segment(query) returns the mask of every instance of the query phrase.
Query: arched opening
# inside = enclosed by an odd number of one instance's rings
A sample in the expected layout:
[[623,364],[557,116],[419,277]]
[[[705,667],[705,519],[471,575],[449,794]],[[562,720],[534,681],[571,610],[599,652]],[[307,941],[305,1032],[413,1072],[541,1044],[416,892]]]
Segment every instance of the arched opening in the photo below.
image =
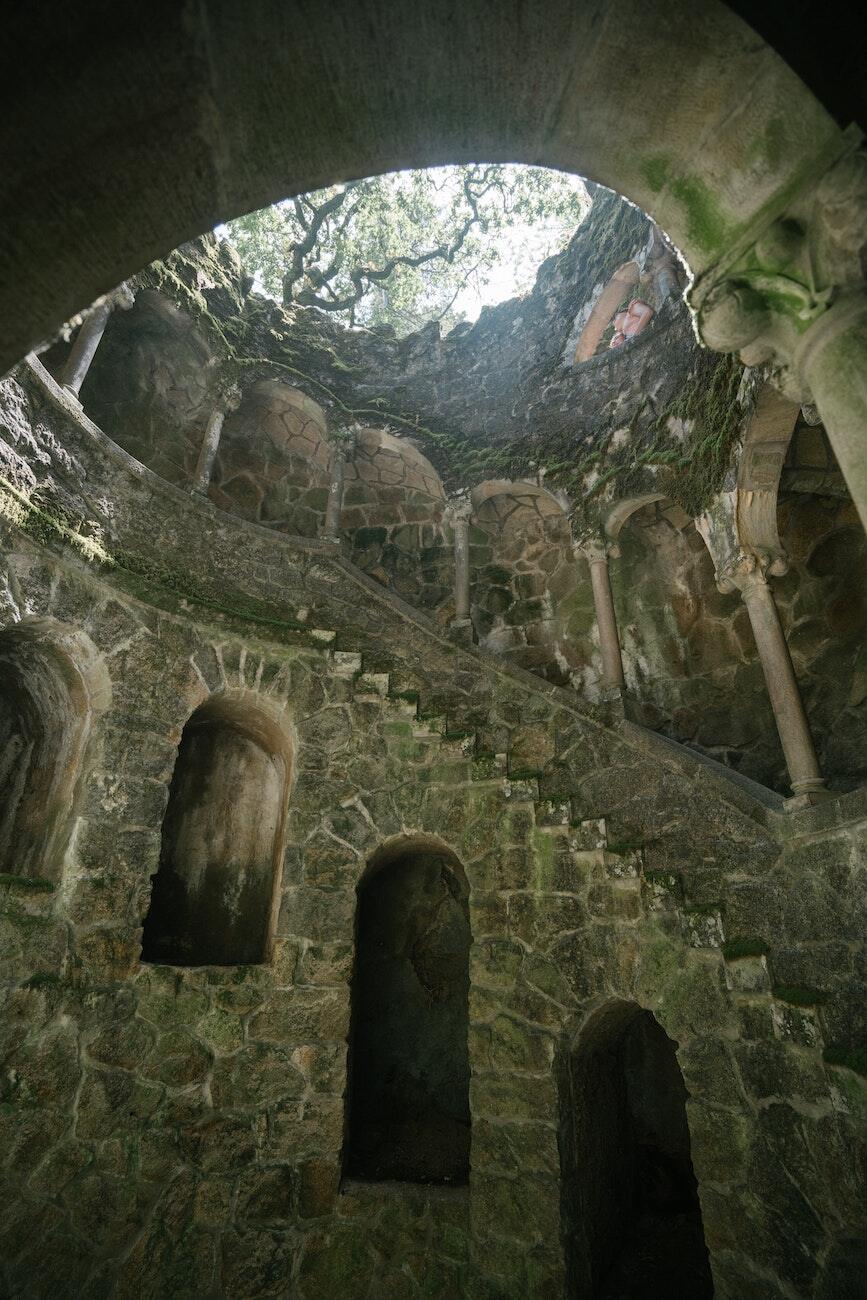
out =
[[209,492],[210,498],[223,509],[277,530],[305,536],[316,536],[324,517],[329,479],[329,449],[326,437],[326,419],[321,407],[301,391],[279,381],[261,380],[245,390],[238,409],[228,414],[222,432]]
[[371,859],[358,890],[344,1170],[348,1176],[368,1181],[395,1180],[424,1183],[463,1184],[468,1178],[470,1131],[469,1099],[468,1006],[470,933],[467,880],[456,855],[434,840],[404,838],[383,848]]
[[[736,243],[760,213],[802,175],[807,161],[839,148],[840,130],[792,71],[723,3],[636,3],[601,18],[595,6],[553,1],[527,18],[521,6],[463,5],[434,4],[422,32],[414,7],[391,0],[372,22],[361,12],[290,10],[269,0],[243,21],[231,8],[196,19],[172,14],[159,23],[132,18],[118,35],[117,57],[103,58],[91,22],[65,33],[65,68],[89,68],[86,96],[73,78],[64,90],[65,113],[57,116],[57,77],[32,75],[42,59],[43,28],[20,22],[10,35],[18,76],[28,78],[31,131],[12,131],[2,209],[10,229],[1,282],[10,287],[1,306],[0,366],[15,360],[71,314],[154,256],[228,217],[339,178],[465,158],[524,160],[569,169],[611,186],[654,215],[698,273]],[[634,84],[655,90],[623,102],[624,68]],[[107,203],[106,181],[117,185]]]
[[687,1095],[676,1056],[676,1046],[649,1011],[621,1001],[598,1012],[560,1060],[560,1125],[563,1229],[567,1260],[567,1294],[601,1300],[667,1300],[676,1295],[698,1300],[713,1293],[690,1146],[685,1106]]
[[521,666],[559,684],[569,683],[571,670],[582,667],[574,649],[574,627],[565,628],[575,611],[579,576],[572,550],[569,521],[561,502],[547,490],[527,481],[488,480],[472,490],[475,526],[488,540],[488,546],[474,546],[471,557],[472,617],[481,645]]
[[349,541],[353,562],[378,581],[425,608],[434,608],[447,599],[451,589],[451,554],[443,539],[440,525],[445,504],[445,494],[438,472],[412,442],[375,427],[358,430],[353,451],[345,466],[341,528]]
[[83,633],[48,620],[30,618],[0,633],[0,873],[57,880],[74,825],[84,756],[94,716],[107,706],[111,688],[94,646]]
[[193,713],[183,730],[163,824],[161,853],[143,933],[142,960],[176,965],[235,965],[260,963],[270,958],[277,900],[291,768],[290,745],[282,722],[242,691],[213,697]]

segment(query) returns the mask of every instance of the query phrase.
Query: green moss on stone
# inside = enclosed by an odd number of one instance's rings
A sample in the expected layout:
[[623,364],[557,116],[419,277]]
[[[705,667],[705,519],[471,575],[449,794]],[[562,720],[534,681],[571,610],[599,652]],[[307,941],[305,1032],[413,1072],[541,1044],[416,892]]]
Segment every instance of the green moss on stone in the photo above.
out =
[[764,956],[768,951],[768,945],[766,941],[758,937],[750,936],[737,936],[723,944],[722,950],[724,958],[730,961],[742,958]]
[[5,887],[26,892],[53,892],[56,887],[54,883],[44,878],[23,876],[9,873],[0,873],[0,887]]
[[690,384],[662,413],[656,423],[657,437],[670,435],[668,421],[678,419],[691,427],[686,442],[673,459],[654,456],[655,462],[669,465],[657,480],[658,490],[681,506],[692,519],[699,516],[722,487],[741,429],[743,413],[737,399],[744,369],[736,356],[723,356],[717,363],[707,381]]
[[845,1067],[863,1076],[867,1076],[867,1046],[862,1047],[850,1048],[838,1045],[832,1045],[824,1049],[823,1058],[828,1064]]
[[52,988],[60,986],[63,982],[57,974],[45,972],[40,972],[33,975],[24,982],[22,987],[29,990],[37,990],[43,988]]
[[817,1005],[827,1000],[827,994],[808,986],[796,985],[776,985],[771,988],[774,997],[791,1005],[805,1007]]

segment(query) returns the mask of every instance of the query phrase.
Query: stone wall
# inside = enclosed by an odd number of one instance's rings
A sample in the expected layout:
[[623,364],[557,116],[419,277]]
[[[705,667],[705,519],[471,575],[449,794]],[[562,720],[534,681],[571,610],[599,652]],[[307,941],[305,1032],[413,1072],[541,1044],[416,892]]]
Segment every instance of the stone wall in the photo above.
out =
[[[854,795],[786,819],[778,801],[632,724],[611,725],[568,692],[441,637],[434,625],[317,540],[293,541],[184,495],[131,461],[33,368],[8,387],[3,447],[3,625],[41,616],[89,637],[111,682],[111,705],[96,719],[77,819],[57,883],[9,871],[2,879],[2,1267],[8,1295],[293,1297],[465,1295],[473,1300],[561,1294],[563,1285],[556,1059],[597,1009],[622,1000],[649,1009],[677,1044],[705,1230],[718,1296],[835,1297],[861,1285],[856,1246],[864,1198],[855,1163],[865,1103],[860,1038],[864,799]],[[469,886],[471,1175],[467,1189],[340,1184],[356,887],[373,854],[407,836],[437,844],[463,864]],[[284,715],[295,757],[273,959],[253,966],[162,967],[140,962],[141,935],[181,731],[197,707],[241,687]]]

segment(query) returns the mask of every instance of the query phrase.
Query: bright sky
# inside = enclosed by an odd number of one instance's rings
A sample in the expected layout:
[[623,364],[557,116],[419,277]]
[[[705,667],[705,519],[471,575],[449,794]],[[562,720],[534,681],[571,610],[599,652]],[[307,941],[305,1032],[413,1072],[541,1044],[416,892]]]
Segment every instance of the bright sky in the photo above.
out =
[[[485,284],[468,283],[465,289],[460,292],[455,302],[455,309],[472,322],[477,318],[483,306],[496,304],[511,298],[527,293],[531,290],[541,263],[564,247],[574,232],[574,228],[565,229],[561,223],[554,221],[517,225],[497,234],[498,256],[496,264],[486,272],[488,278]],[[586,194],[583,182],[577,177],[568,177],[579,193]]]
[[[496,264],[473,275],[455,299],[453,311],[471,323],[477,319],[481,309],[527,293],[531,290],[541,263],[566,245],[574,232],[574,225],[555,218],[529,223],[520,223],[492,235],[497,253]],[[449,176],[452,168],[430,169],[442,174],[441,206],[445,209],[458,182]],[[583,180],[570,174],[560,173],[562,181],[582,199],[585,212],[590,203]],[[216,236],[225,239],[231,238],[231,233],[224,224],[215,228]],[[254,286],[257,292],[268,294],[257,278]]]

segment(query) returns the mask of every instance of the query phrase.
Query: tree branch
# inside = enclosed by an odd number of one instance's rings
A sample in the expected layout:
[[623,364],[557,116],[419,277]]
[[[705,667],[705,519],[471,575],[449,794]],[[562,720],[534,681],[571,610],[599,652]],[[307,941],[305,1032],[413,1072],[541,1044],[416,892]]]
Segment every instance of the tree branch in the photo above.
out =
[[[292,301],[294,286],[305,274],[304,262],[316,245],[321,228],[336,211],[342,206],[351,190],[355,189],[361,182],[348,182],[344,187],[318,208],[306,201],[313,211],[307,223],[299,216],[299,222],[306,231],[304,238],[292,246],[291,265],[283,280],[283,294],[284,302]],[[296,205],[296,216],[299,209]]]
[[[381,283],[389,278],[399,266],[416,269],[434,260],[442,260],[451,264],[464,244],[471,229],[476,225],[484,226],[484,220],[479,213],[478,204],[487,192],[496,185],[494,166],[487,166],[480,176],[470,172],[463,178],[463,192],[471,212],[450,244],[443,244],[416,255],[394,255],[380,268],[357,266],[348,274],[353,286],[353,291],[339,298],[324,298],[312,289],[303,289],[294,299],[301,305],[314,306],[326,311],[345,311],[354,308],[374,284]],[[483,187],[477,193],[472,187],[474,181]],[[321,273],[317,273],[317,282],[322,283]],[[299,274],[292,283],[297,281]]]

